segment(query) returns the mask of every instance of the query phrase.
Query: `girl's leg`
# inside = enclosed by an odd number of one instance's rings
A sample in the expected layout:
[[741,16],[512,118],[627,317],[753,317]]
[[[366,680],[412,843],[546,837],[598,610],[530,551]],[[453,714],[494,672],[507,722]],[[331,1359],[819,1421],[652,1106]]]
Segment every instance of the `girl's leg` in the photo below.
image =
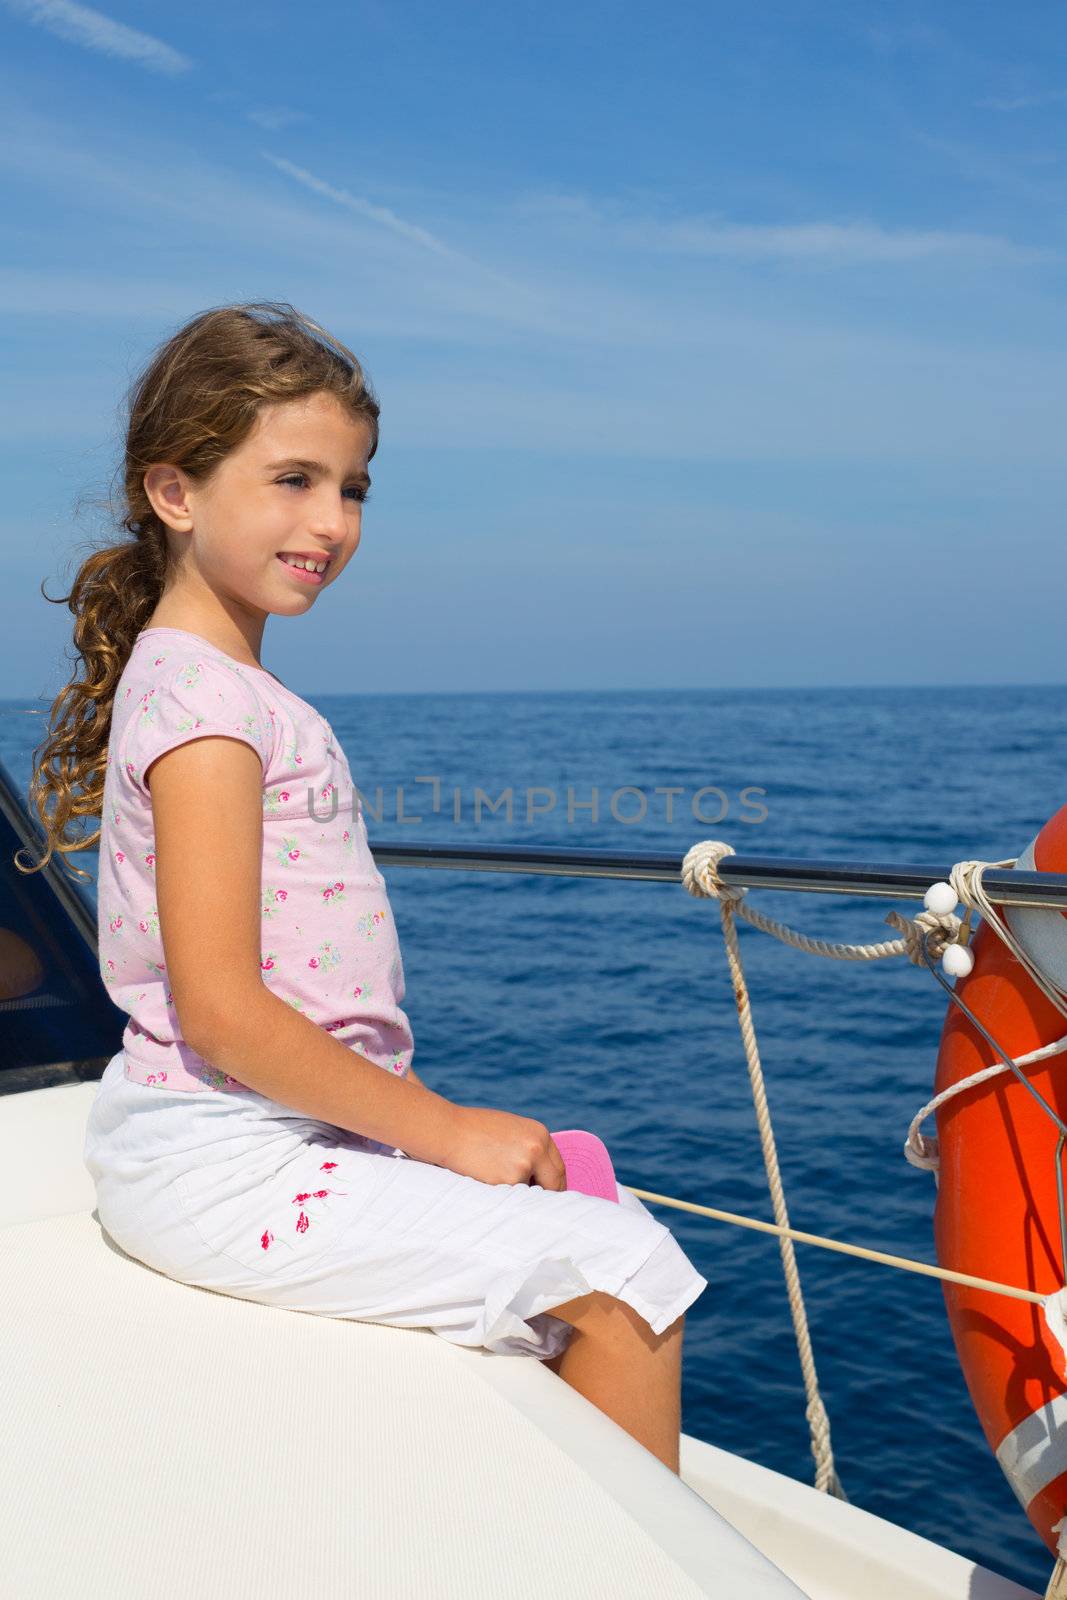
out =
[[678,1474],[679,1470],[681,1396],[681,1360],[685,1317],[681,1316],[659,1336],[653,1334],[648,1325],[627,1303],[603,1292],[593,1292],[551,1309],[551,1314],[571,1324],[575,1330],[563,1352],[544,1363]]

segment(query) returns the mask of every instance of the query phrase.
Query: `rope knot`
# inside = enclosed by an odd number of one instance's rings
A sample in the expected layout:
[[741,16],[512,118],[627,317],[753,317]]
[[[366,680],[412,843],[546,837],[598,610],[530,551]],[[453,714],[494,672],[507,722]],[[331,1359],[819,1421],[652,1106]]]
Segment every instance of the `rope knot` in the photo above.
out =
[[682,880],[688,891],[696,896],[736,902],[743,898],[745,889],[724,883],[718,873],[718,864],[724,856],[737,854],[727,842],[709,840],[700,842],[691,847],[684,857],[682,868]]
[[915,966],[925,965],[922,952],[924,941],[929,936],[928,948],[932,960],[937,960],[942,957],[947,946],[955,942],[961,925],[961,919],[953,913],[938,914],[925,909],[910,919],[894,908],[885,917],[884,921],[902,933],[905,954]]
[[909,1163],[920,1170],[931,1171],[937,1174],[940,1166],[939,1143],[937,1137],[925,1135],[917,1125],[913,1124],[904,1145],[904,1155]]
[[947,880],[960,901],[970,910],[981,909],[984,893],[981,889],[981,879],[984,869],[992,865],[999,866],[1014,865],[1014,861],[1003,861],[995,863],[975,860],[962,860],[953,866]]

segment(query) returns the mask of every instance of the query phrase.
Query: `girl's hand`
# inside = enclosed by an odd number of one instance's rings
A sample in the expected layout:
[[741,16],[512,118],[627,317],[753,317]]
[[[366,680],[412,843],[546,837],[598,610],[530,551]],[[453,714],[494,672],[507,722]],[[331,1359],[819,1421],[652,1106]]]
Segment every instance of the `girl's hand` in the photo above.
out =
[[485,1107],[454,1105],[450,1141],[444,1159],[437,1164],[489,1184],[520,1184],[532,1182],[544,1188],[559,1191],[566,1191],[566,1168],[546,1126],[534,1119]]

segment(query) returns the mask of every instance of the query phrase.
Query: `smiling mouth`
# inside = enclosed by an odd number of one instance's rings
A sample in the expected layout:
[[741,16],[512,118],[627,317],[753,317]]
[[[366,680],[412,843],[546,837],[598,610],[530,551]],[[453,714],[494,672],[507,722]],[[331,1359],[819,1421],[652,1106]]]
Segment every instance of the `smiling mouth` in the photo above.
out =
[[310,568],[304,565],[305,557],[294,556],[290,559],[286,554],[279,552],[276,557],[290,574],[301,581],[317,584],[321,584],[330,565],[329,558],[317,563],[313,562]]

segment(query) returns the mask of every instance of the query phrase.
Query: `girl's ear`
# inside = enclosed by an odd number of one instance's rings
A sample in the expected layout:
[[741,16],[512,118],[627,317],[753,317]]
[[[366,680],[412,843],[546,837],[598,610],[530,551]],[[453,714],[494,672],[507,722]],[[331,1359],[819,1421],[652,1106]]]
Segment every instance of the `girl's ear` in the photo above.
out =
[[188,484],[184,474],[175,465],[159,463],[152,466],[144,473],[143,483],[145,492],[158,516],[169,527],[178,532],[188,532],[192,530],[193,520],[188,498]]

